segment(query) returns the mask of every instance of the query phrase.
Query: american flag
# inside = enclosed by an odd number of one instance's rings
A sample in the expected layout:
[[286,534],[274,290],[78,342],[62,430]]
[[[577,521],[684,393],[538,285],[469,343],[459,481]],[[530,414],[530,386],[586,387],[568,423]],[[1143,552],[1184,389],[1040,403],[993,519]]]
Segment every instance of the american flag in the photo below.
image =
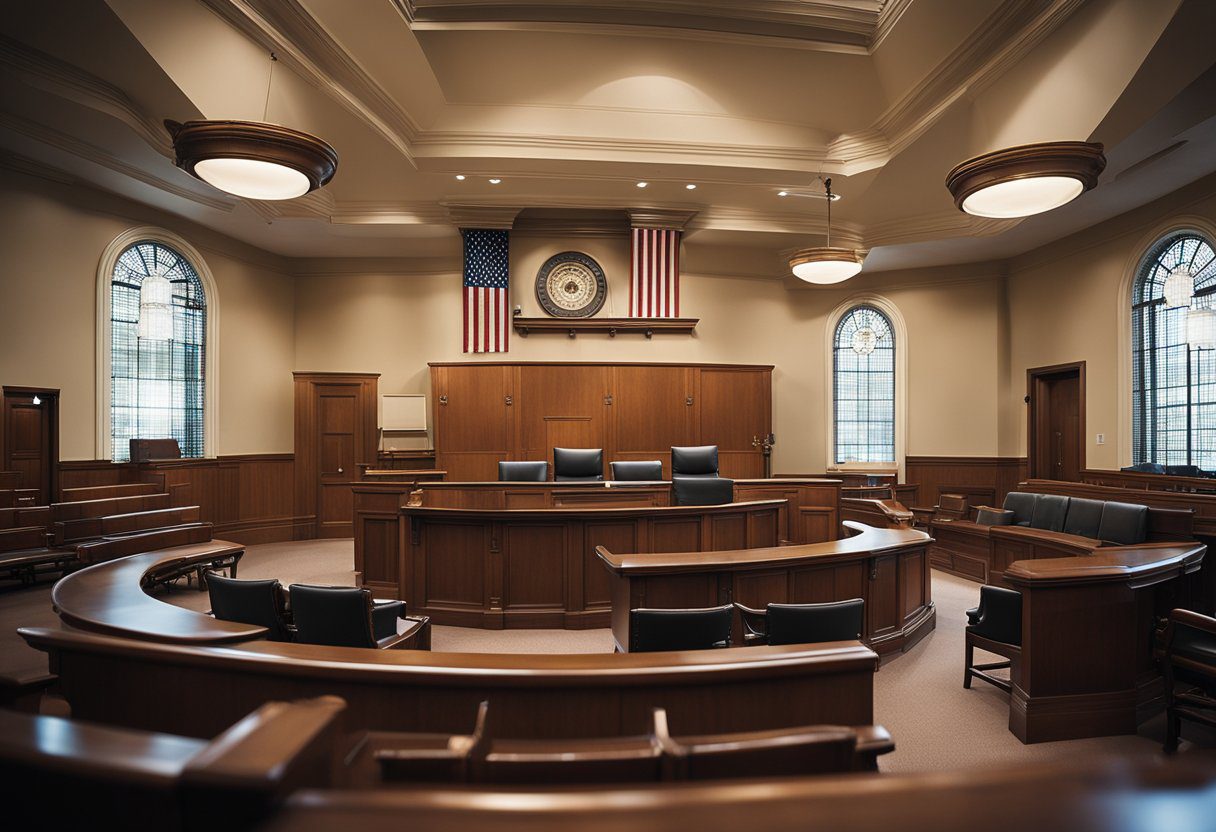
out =
[[464,352],[507,352],[510,326],[508,231],[491,229],[467,229],[463,231],[464,249]]
[[633,228],[632,233],[632,278],[630,288],[630,317],[651,317],[662,318],[679,316],[679,255],[681,231],[673,229]]

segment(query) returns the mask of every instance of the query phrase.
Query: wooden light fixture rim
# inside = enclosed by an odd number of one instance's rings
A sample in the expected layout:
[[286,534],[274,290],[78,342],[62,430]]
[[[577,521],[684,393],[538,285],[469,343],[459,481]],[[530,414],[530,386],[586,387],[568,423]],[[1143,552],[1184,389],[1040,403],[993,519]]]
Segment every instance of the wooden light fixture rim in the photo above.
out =
[[195,177],[195,164],[206,159],[227,158],[251,159],[280,165],[298,171],[308,179],[311,191],[323,186],[333,179],[338,162],[338,154],[328,143],[308,133],[270,123],[229,120],[198,120],[181,123],[167,119],[164,123],[173,140],[177,165]]
[[1083,192],[1095,188],[1099,176],[1106,166],[1103,143],[1094,142],[1062,141],[1030,144],[1001,149],[969,159],[954,167],[946,177],[946,185],[953,196],[956,206],[963,211],[963,202],[975,192],[994,185],[1022,179],[1061,176],[1076,179],[1082,183]]

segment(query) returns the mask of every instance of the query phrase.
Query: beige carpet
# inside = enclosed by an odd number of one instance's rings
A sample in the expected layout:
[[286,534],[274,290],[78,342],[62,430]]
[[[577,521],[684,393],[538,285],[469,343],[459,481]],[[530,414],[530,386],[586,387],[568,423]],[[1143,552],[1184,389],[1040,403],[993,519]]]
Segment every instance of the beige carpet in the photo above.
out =
[[[934,571],[932,589],[937,608],[937,628],[908,653],[887,662],[875,676],[875,719],[893,735],[898,750],[882,759],[883,771],[936,771],[1010,765],[1020,762],[1068,761],[1109,754],[1158,755],[1163,718],[1143,725],[1141,735],[1030,745],[1023,745],[1007,730],[1008,698],[1002,691],[978,681],[969,692],[961,687],[965,610],[977,603],[979,585]],[[353,584],[353,544],[350,540],[290,542],[249,547],[240,567],[241,578],[277,577],[285,583],[298,582],[344,585]],[[433,631],[434,651],[552,653],[609,652],[613,648],[609,631],[522,630],[494,631],[438,626]],[[14,633],[15,627],[28,624],[54,626],[57,621],[49,605],[49,584],[30,589],[0,592],[0,673],[33,666],[45,667],[45,657],[26,647]],[[207,594],[181,588],[161,596],[166,601],[199,610],[207,609]]]

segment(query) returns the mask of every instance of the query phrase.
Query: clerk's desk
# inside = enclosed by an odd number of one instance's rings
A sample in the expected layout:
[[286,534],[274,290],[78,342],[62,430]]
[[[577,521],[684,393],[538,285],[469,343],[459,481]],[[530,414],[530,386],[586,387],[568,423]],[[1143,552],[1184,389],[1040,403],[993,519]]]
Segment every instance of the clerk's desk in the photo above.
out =
[[[735,602],[762,610],[767,603],[817,603],[860,598],[866,600],[862,641],[881,656],[907,650],[935,627],[935,611],[931,593],[927,548],[932,539],[922,532],[908,528],[876,528],[848,520],[843,524],[853,535],[840,540],[806,545],[704,552],[618,554],[601,545],[595,552],[611,576],[611,625],[618,652],[629,652],[631,608],[700,608]],[[737,615],[731,642],[737,646],[744,644]]]

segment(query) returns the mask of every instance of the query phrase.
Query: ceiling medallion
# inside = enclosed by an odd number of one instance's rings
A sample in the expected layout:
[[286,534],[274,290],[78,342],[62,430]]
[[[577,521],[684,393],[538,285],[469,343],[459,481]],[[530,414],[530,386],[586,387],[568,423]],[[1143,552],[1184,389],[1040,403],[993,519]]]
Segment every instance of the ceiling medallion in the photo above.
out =
[[831,178],[824,180],[827,205],[827,233],[825,246],[808,248],[795,252],[789,262],[793,274],[800,279],[814,284],[827,285],[842,282],[858,274],[862,269],[863,255],[857,250],[830,246],[831,218],[831,204],[836,199],[831,190]]
[[973,215],[991,218],[1017,218],[1044,212],[1068,203],[1084,192],[1095,187],[1106,162],[1101,143],[1063,141],[1030,144],[1000,150],[970,159],[956,166],[946,178],[946,184],[960,210]]
[[329,144],[310,134],[265,122],[276,57],[271,53],[271,66],[262,121],[199,120],[182,123],[166,119],[164,125],[172,137],[176,165],[192,175],[224,191],[240,197],[261,200],[283,200],[301,196],[326,185],[334,176],[338,161],[337,153]]

